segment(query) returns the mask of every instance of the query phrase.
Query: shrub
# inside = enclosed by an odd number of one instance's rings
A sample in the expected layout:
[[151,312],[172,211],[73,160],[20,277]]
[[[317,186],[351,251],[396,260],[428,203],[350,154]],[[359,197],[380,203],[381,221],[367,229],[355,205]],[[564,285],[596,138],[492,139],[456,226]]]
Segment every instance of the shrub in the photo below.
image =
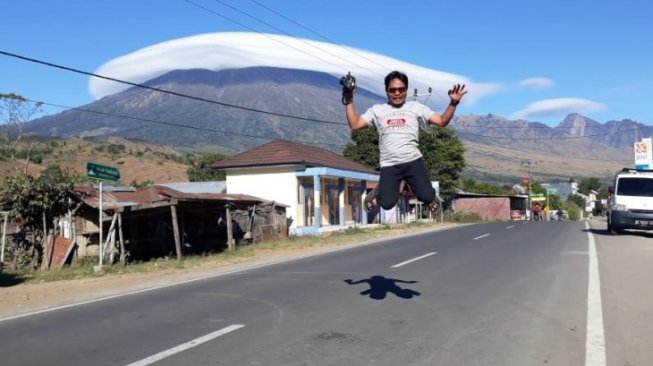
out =
[[453,213],[452,219],[454,222],[463,223],[473,223],[483,221],[483,219],[479,214],[475,212],[457,211]]

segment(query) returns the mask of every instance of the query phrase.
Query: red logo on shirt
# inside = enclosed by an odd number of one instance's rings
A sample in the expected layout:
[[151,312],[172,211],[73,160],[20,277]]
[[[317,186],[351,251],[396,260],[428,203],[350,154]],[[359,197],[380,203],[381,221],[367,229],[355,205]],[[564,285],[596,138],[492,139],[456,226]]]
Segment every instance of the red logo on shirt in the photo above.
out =
[[387,121],[387,125],[392,126],[404,125],[406,124],[406,120],[402,118],[393,118],[395,119],[390,119]]

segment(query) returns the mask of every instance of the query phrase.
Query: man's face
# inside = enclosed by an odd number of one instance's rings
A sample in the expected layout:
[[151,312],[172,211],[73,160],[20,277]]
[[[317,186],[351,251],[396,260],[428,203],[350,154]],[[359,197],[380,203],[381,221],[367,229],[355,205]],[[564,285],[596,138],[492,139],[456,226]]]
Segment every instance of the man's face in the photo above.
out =
[[405,103],[407,92],[407,87],[400,79],[396,78],[391,80],[386,91],[389,103],[394,106],[399,107]]

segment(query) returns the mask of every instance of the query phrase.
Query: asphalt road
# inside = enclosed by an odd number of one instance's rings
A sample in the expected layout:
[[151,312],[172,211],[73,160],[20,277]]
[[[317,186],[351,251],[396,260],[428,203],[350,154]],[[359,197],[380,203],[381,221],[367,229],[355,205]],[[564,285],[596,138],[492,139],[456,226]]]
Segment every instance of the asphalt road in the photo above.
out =
[[[599,249],[599,268],[603,267],[601,246],[614,246],[613,241],[644,241],[632,235],[615,239],[597,231],[589,236],[584,223],[547,222],[543,223],[499,223],[472,225],[387,241],[150,291],[23,317],[0,321],[0,365],[21,365],[271,365],[430,365],[586,365],[587,335],[590,331],[588,289],[589,237],[596,238]],[[608,364],[637,366],[653,364],[648,356],[643,346],[629,341],[651,330],[653,322],[633,330],[625,323],[619,297],[625,289],[617,283],[620,274],[606,277],[612,292],[607,296],[605,313],[617,317],[605,320]],[[640,321],[642,313],[630,314],[628,321]],[[630,286],[627,295],[636,296],[638,286]]]

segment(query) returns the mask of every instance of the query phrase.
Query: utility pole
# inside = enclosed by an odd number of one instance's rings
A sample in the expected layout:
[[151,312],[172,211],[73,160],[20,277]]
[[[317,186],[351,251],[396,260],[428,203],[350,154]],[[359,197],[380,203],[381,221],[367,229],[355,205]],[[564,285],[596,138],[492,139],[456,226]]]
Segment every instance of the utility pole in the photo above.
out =
[[532,179],[531,174],[531,160],[522,160],[522,166],[526,165],[527,169],[528,190],[527,193],[528,194],[527,201],[527,216],[529,212],[530,212],[532,204],[531,199],[531,183]]
[[422,96],[429,97],[432,95],[432,89],[430,86],[428,89],[428,93],[418,93],[418,89],[416,88],[414,89],[413,100],[416,101],[417,101],[418,97]]

